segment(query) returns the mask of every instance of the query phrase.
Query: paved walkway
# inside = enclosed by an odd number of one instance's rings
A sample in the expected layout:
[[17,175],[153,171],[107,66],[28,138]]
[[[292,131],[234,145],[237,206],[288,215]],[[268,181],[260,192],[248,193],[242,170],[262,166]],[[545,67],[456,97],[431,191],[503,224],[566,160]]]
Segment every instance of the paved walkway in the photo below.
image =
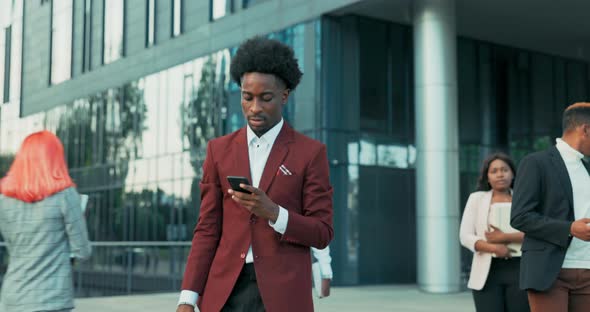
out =
[[[420,292],[414,285],[407,286],[403,285],[387,286],[345,287],[334,287],[330,297],[315,301],[315,307],[317,312],[346,312],[351,311],[390,312],[394,311],[407,312],[435,311],[442,312],[473,312],[474,308],[470,292],[465,292],[447,295],[437,295]],[[75,312],[125,312],[138,311],[161,312],[174,312],[178,296],[177,292],[158,294],[111,297],[104,297],[77,299]]]

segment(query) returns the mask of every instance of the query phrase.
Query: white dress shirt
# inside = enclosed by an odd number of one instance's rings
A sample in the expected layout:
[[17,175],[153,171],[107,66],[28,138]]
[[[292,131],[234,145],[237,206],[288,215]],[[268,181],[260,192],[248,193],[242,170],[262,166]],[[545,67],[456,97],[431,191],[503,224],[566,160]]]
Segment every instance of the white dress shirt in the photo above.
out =
[[312,254],[314,258],[318,261],[320,268],[320,274],[323,279],[333,279],[333,273],[331,265],[330,249],[328,245],[325,249],[319,249],[311,247]]
[[[258,187],[268,158],[272,149],[272,147],[282,128],[284,123],[283,119],[259,138],[248,125],[247,128],[247,138],[249,158],[252,181],[252,186]],[[288,221],[288,211],[279,205],[279,211],[276,223],[272,223],[269,219],[269,225],[276,231],[282,234],[285,233]],[[178,304],[188,304],[195,305],[198,298],[198,293],[188,290],[182,290],[179,299]],[[254,263],[254,257],[251,244],[245,259],[245,263]]]
[[[556,147],[565,163],[570,180],[572,185],[574,213],[575,219],[586,218],[590,217],[590,192],[587,191],[590,189],[590,176],[587,171],[582,162],[584,156],[561,139],[557,137],[556,142]],[[588,243],[574,237],[566,253],[565,259],[563,263],[562,268],[590,269],[590,247]]]

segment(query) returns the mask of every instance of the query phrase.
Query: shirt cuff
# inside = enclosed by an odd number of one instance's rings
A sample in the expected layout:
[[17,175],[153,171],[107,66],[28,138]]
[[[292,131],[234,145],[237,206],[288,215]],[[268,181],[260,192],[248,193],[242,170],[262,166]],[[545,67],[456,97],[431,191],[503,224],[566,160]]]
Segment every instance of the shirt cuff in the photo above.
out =
[[324,279],[332,279],[333,275],[332,269],[330,264],[322,263],[320,263],[320,267],[321,277]]
[[277,232],[281,234],[284,234],[286,230],[288,221],[288,211],[284,208],[280,206],[279,207],[279,211],[277,219],[278,220],[274,223],[269,220],[269,225]]
[[179,300],[177,305],[184,304],[188,304],[194,306],[195,306],[198,299],[198,294],[199,293],[188,290],[182,290],[180,294]]

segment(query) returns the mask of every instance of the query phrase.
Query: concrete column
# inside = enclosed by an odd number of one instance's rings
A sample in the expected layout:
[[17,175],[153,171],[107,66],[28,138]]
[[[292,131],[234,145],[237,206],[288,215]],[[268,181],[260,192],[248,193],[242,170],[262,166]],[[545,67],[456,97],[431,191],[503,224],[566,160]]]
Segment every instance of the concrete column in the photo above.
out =
[[417,159],[416,168],[417,224],[417,270],[419,287],[424,291],[438,293],[456,292],[460,290],[460,246],[458,234],[459,226],[459,183],[456,55],[455,0],[415,0],[413,10],[413,26],[415,74],[415,104]]

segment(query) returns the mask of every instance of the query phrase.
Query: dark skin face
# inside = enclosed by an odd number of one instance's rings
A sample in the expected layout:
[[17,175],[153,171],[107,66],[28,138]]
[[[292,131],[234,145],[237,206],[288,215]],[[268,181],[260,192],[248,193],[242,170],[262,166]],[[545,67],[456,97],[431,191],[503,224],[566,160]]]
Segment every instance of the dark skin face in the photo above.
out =
[[490,163],[488,171],[488,181],[492,189],[497,192],[508,192],[514,175],[509,165],[504,161],[500,159],[495,159]]
[[241,99],[242,110],[248,124],[255,134],[260,137],[282,120],[282,110],[287,101],[289,94],[289,90],[284,86],[283,82],[274,75],[254,72],[246,73],[242,76],[241,87]]

